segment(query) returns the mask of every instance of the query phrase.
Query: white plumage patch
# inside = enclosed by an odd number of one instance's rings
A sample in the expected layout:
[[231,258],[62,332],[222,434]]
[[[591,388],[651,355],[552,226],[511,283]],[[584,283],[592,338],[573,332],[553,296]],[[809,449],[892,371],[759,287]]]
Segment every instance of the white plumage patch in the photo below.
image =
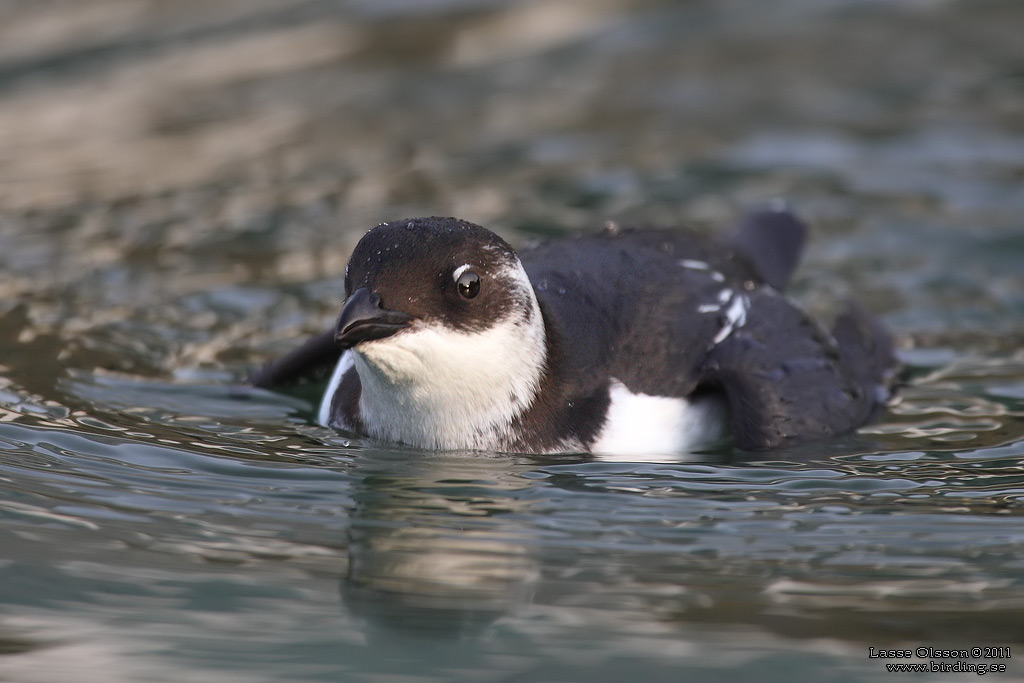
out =
[[711,342],[716,345],[722,342],[735,330],[743,326],[746,322],[746,317],[749,306],[749,300],[744,294],[739,294],[732,297],[728,307],[725,311],[725,323],[716,336]]
[[737,329],[741,328],[746,322],[747,313],[750,306],[750,299],[742,293],[738,294],[728,287],[718,292],[717,303],[702,304],[697,307],[697,312],[703,314],[716,313],[724,311],[724,320],[722,326],[712,341],[712,345],[717,345],[726,339]]
[[[341,383],[343,376],[353,367],[354,361],[354,355],[350,349],[344,352],[336,365],[322,399],[319,407],[317,420],[319,424],[326,426],[331,426],[331,407],[333,398]],[[340,425],[339,426],[346,427],[346,425]]]
[[724,282],[725,276],[720,272],[711,268],[709,264],[703,261],[688,259],[679,259],[679,265],[688,269],[702,271],[706,271],[711,278],[717,282]]
[[631,393],[620,381],[613,380],[610,391],[611,401],[604,426],[591,448],[592,452],[606,459],[626,460],[662,456],[678,456],[723,439],[727,434],[728,411],[723,396],[711,394],[692,400]]
[[697,260],[687,259],[682,259],[678,262],[682,267],[690,269],[706,271],[710,270],[710,266],[705,262]]

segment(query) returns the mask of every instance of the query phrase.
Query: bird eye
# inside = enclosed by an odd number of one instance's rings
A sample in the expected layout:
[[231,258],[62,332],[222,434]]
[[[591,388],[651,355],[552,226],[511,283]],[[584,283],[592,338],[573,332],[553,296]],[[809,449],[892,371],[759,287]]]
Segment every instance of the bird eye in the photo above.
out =
[[480,290],[481,284],[479,275],[472,271],[467,270],[458,276],[456,281],[459,293],[463,297],[467,299],[471,299],[477,296]]

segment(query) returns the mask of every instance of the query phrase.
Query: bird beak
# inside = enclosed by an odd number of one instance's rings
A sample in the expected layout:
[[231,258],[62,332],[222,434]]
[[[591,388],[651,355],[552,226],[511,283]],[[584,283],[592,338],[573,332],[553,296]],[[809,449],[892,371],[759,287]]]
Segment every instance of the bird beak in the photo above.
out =
[[385,338],[409,327],[414,320],[413,316],[400,311],[393,311],[382,308],[380,296],[367,287],[362,287],[353,292],[349,297],[340,315],[335,336],[335,340],[342,349],[348,349],[362,342]]

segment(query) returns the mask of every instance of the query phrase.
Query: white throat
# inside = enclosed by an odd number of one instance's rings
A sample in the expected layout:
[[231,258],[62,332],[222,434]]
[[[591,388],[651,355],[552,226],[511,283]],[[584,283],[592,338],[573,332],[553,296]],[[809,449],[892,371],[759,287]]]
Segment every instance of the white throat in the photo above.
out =
[[412,328],[385,339],[362,343],[352,350],[353,363],[362,385],[358,411],[368,436],[429,449],[508,449],[513,441],[511,422],[529,408],[536,396],[546,362],[545,332],[540,309],[525,273],[518,264],[513,278],[529,292],[530,314],[523,310],[479,333],[458,331],[436,324],[416,323]]

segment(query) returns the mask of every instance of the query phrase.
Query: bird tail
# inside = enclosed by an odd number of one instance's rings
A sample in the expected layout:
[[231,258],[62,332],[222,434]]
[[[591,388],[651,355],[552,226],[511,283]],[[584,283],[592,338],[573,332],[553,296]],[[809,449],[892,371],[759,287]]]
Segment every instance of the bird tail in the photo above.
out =
[[723,235],[725,242],[741,254],[760,276],[763,281],[778,290],[784,289],[789,282],[801,258],[808,233],[807,226],[793,213],[783,208],[769,208],[750,212],[731,230]]

